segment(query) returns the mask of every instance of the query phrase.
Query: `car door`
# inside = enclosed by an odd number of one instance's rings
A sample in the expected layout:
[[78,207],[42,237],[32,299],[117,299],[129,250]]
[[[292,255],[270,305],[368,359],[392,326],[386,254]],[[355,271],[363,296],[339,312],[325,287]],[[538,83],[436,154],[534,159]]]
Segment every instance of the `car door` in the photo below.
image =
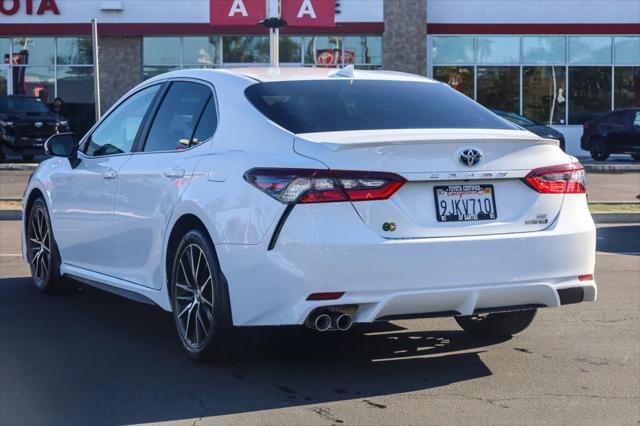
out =
[[133,283],[153,288],[160,288],[163,268],[163,250],[164,234],[171,215],[190,181],[193,172],[201,155],[209,147],[204,142],[212,136],[217,124],[217,112],[213,88],[205,83],[178,79],[168,84],[146,127],[139,146],[131,158],[120,170],[118,187],[115,200],[114,216],[117,241],[124,262],[118,276]]
[[56,239],[63,263],[114,276],[121,266],[121,259],[116,243],[113,224],[113,202],[118,180],[118,172],[129,159],[146,114],[161,86],[155,85],[141,90],[127,98],[104,119],[83,142],[79,153],[80,163],[73,169],[67,160],[57,159],[51,176],[52,216]]
[[624,151],[625,143],[624,144],[625,135],[624,112],[612,112],[607,121],[607,142],[610,152],[615,153]]

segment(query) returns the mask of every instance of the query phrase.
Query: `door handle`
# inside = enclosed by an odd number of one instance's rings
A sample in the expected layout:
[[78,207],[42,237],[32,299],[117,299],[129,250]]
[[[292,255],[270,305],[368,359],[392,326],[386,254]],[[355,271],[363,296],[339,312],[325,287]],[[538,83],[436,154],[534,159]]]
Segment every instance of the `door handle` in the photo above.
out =
[[117,172],[113,169],[111,168],[101,174],[104,179],[113,179],[117,177]]
[[184,177],[185,173],[185,170],[180,168],[175,168],[168,170],[164,171],[164,176],[168,178],[180,178]]

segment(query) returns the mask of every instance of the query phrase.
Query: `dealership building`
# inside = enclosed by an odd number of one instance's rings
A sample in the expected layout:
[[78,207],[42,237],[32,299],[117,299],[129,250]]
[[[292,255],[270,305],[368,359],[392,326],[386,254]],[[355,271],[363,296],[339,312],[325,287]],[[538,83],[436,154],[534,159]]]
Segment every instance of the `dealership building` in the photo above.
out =
[[[566,135],[568,152],[581,155],[579,140],[584,122],[609,110],[640,105],[640,0],[281,0],[309,17],[329,12],[332,16],[321,25],[296,22],[280,31],[280,66],[336,67],[351,64],[360,69],[390,69],[426,75],[446,83],[489,108],[522,114],[537,122],[551,125]],[[181,68],[210,68],[269,65],[268,30],[256,22],[264,17],[264,0],[0,0],[0,94],[39,96],[49,104],[58,96],[64,101],[63,112],[77,132],[84,132],[94,121],[94,70],[90,19],[98,19],[101,109],[105,110],[130,88],[153,75]]]

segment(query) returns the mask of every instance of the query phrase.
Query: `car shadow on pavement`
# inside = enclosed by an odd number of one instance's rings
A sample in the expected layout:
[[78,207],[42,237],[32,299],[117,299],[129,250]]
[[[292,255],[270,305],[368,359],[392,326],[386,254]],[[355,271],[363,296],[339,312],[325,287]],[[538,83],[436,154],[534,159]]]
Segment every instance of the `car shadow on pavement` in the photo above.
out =
[[640,225],[630,224],[632,225],[621,225],[601,227],[597,228],[597,251],[606,253],[619,254],[640,255]]
[[475,341],[459,331],[410,331],[386,322],[347,333],[311,333],[299,327],[266,327],[239,329],[228,362],[203,365],[190,360],[180,348],[171,316],[156,307],[140,304],[88,287],[73,283],[62,294],[44,295],[35,291],[30,278],[0,278],[0,424],[127,424],[189,419],[295,406],[310,405],[311,412],[334,423],[342,422],[320,407],[322,403],[354,399],[374,409],[385,409],[386,405],[368,400],[377,396],[431,389],[492,374],[479,357],[484,348],[502,341]]

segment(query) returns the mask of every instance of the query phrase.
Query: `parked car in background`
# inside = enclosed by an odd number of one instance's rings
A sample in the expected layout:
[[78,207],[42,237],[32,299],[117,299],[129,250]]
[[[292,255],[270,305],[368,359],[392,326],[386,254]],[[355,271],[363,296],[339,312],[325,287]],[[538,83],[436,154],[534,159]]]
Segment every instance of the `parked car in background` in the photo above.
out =
[[583,134],[581,138],[581,148],[586,151],[589,151],[593,159],[599,161],[603,161],[608,158],[610,154],[630,154],[634,161],[640,161],[640,108],[629,108],[614,111],[601,116],[593,120],[583,123]]
[[40,98],[24,96],[0,96],[0,162],[4,162],[7,154],[21,155],[25,161],[31,161],[35,155],[44,155],[43,145],[47,138],[53,134],[61,132],[69,132],[68,121],[60,115],[52,112]]
[[491,110],[496,114],[502,118],[507,120],[537,135],[545,138],[558,140],[560,148],[564,151],[565,149],[565,139],[562,133],[546,125],[538,123],[524,116],[514,113],[501,110]]

